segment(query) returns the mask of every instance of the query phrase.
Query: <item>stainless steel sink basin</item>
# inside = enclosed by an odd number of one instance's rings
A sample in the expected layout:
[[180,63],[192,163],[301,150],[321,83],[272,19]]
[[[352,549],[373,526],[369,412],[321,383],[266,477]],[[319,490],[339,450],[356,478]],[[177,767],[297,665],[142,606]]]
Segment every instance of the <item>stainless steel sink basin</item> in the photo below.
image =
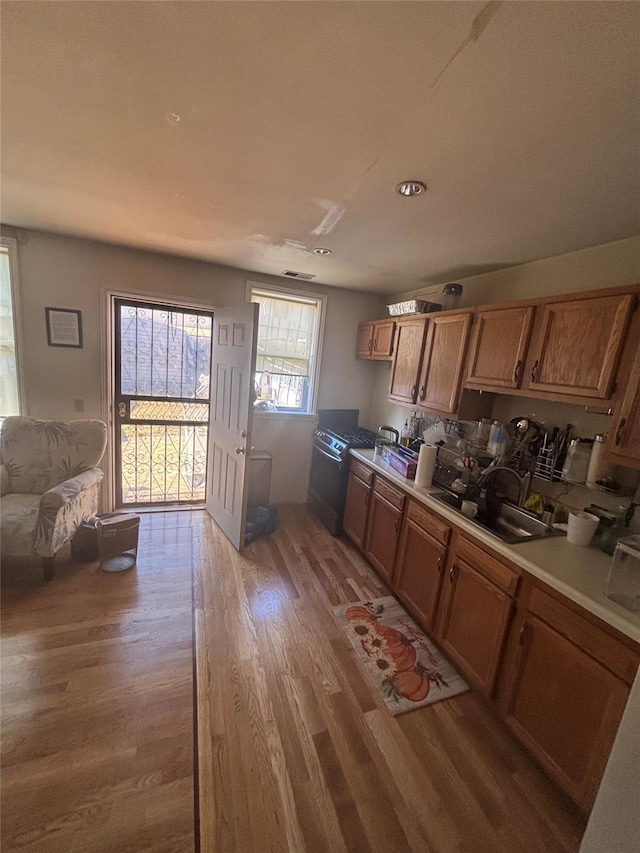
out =
[[[482,517],[466,518],[472,523],[489,531],[508,544],[514,544],[563,534],[560,532],[548,527],[536,517],[524,510],[506,503],[502,503],[498,514],[490,520]],[[432,497],[454,509],[462,516],[461,507],[462,498],[447,492],[433,494]]]

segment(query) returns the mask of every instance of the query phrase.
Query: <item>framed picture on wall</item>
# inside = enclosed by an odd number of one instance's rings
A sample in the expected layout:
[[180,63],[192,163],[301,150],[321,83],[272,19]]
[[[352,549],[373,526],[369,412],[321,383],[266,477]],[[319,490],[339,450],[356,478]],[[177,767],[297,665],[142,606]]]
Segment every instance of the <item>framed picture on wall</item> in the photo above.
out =
[[83,348],[81,311],[49,307],[45,307],[47,335],[48,346],[54,346]]

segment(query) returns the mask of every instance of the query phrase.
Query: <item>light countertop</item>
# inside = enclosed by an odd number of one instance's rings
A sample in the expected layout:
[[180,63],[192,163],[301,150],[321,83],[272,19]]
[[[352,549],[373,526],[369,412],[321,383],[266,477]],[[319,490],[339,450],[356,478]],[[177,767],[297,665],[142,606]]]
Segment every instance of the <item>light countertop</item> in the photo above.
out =
[[406,493],[481,542],[545,583],[635,641],[640,642],[640,613],[627,610],[605,596],[604,591],[612,558],[593,546],[585,547],[577,546],[567,542],[566,537],[553,537],[515,544],[507,544],[494,535],[465,518],[460,513],[431,497],[434,493],[444,491],[436,485],[426,489],[416,486],[413,480],[406,479],[372,450],[351,450],[352,455],[402,488]]

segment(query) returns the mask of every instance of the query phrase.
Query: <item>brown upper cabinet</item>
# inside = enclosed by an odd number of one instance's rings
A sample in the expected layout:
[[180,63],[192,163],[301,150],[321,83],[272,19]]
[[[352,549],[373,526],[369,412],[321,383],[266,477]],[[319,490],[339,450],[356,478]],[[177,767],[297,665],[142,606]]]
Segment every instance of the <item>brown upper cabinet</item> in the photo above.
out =
[[539,307],[526,367],[523,386],[531,391],[604,399],[610,397],[614,378],[635,298],[632,293],[620,295],[570,297],[561,301],[552,301]]
[[415,315],[398,321],[396,332],[396,346],[388,395],[390,399],[398,402],[415,403],[417,396],[421,362],[428,319],[426,315]]
[[466,349],[472,317],[471,312],[453,315],[434,316],[429,320],[420,373],[417,404],[421,407],[447,413],[456,412],[459,391],[463,372]]
[[384,319],[382,320],[365,322],[359,325],[356,346],[356,357],[377,360],[388,360],[392,358],[396,325],[396,321],[392,319]]
[[455,413],[464,369],[466,349],[472,317],[471,312],[443,315],[437,314],[413,316],[397,322],[396,347],[388,396],[392,400],[411,404],[445,413]]
[[466,382],[467,386],[482,388],[488,386],[494,386],[507,389],[519,388],[523,377],[525,357],[531,330],[535,306],[512,307],[478,309],[476,316],[476,323],[471,343]]
[[624,397],[616,414],[613,428],[610,434],[610,454],[613,461],[620,464],[640,469],[640,344],[637,349],[634,361]]

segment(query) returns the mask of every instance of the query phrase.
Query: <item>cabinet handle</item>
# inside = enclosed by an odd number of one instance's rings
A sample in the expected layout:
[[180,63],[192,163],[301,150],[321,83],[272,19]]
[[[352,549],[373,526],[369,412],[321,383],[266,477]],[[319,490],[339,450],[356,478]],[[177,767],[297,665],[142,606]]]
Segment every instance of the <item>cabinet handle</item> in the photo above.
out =
[[614,442],[616,446],[620,444],[622,439],[622,433],[623,429],[626,424],[626,419],[624,416],[620,421],[617,429],[615,438],[615,442]]
[[370,493],[368,490],[365,494],[365,500],[364,498],[365,506],[368,506],[370,501]]
[[521,628],[518,641],[520,646],[524,646],[530,627],[528,622],[524,622]]
[[539,360],[536,360],[532,368],[531,375],[531,381],[534,382],[536,381],[537,372],[539,364]]
[[377,341],[378,341],[377,336],[376,336],[373,341],[372,347],[372,351],[376,351],[378,346]]
[[372,353],[374,346],[374,341],[372,337],[368,342],[368,349],[370,354]]
[[439,557],[437,562],[437,566],[438,572],[442,572],[444,556],[444,553],[441,553]]
[[397,516],[394,523],[394,527],[396,532],[398,532],[400,527],[401,516]]
[[411,389],[410,396],[415,399],[417,392],[417,386],[415,385],[413,385]]
[[419,393],[419,398],[422,402],[425,398],[426,394],[426,386],[421,386]]
[[520,370],[522,366],[522,359],[521,359],[517,361],[514,371],[514,378],[513,376],[514,383],[518,384],[519,380]]
[[454,561],[449,571],[449,576],[450,582],[453,582],[455,578],[455,574],[457,565]]

